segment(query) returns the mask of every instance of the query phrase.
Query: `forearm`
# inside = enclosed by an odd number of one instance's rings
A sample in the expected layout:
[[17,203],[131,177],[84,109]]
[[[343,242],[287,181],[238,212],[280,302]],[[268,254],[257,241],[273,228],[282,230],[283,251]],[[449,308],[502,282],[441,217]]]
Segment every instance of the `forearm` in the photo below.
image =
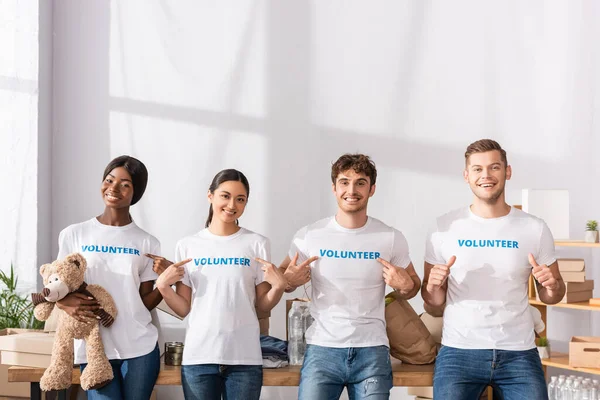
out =
[[286,288],[283,286],[279,287],[275,287],[271,286],[270,290],[258,297],[257,296],[256,305],[259,310],[263,312],[268,312],[274,308],[279,302]]
[[[159,286],[158,289],[162,297],[169,307],[178,315],[182,318],[186,317],[190,311],[190,301],[176,293],[176,291],[170,286]],[[179,281],[176,285],[183,285]]]
[[538,291],[540,299],[543,303],[548,304],[555,304],[561,301],[565,294],[566,288],[565,284],[562,279],[557,280],[558,288],[554,290],[549,290],[540,285],[538,287]]
[[152,291],[142,296],[142,300],[146,308],[151,311],[152,310],[161,302],[163,298],[160,291],[159,292],[158,288],[154,288]]
[[418,276],[414,275],[410,275],[410,277],[412,281],[412,288],[407,287],[405,288],[395,288],[395,290],[399,297],[406,300],[413,298],[419,291],[421,287],[421,282]]
[[424,302],[430,306],[435,309],[437,308],[444,307],[446,302],[447,286],[439,287],[434,289],[430,291],[427,290],[427,281],[423,281],[423,288],[421,292]]

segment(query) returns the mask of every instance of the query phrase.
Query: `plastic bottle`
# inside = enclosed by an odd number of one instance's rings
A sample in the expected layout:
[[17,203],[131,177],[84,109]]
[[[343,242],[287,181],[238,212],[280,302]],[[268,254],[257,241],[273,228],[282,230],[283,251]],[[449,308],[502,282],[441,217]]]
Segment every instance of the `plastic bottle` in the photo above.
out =
[[566,379],[565,383],[562,388],[562,400],[573,400],[572,397],[572,378],[570,377]]
[[557,377],[552,375],[550,383],[548,385],[548,396],[549,400],[557,400],[556,397]]
[[303,330],[304,326],[301,306],[301,302],[294,301],[288,315],[288,356],[290,365],[302,365],[303,361],[305,348]]
[[304,335],[305,335],[307,330],[311,326],[314,321],[310,313],[310,308],[308,304],[309,303],[303,303],[302,305],[303,325],[304,323],[303,330]]
[[577,379],[573,384],[571,400],[581,400],[581,381]]
[[598,392],[600,388],[598,380],[594,379],[593,378],[590,390],[590,400],[598,400],[600,397],[598,393]]
[[556,400],[564,400],[562,391],[565,383],[565,375],[559,375],[556,387]]

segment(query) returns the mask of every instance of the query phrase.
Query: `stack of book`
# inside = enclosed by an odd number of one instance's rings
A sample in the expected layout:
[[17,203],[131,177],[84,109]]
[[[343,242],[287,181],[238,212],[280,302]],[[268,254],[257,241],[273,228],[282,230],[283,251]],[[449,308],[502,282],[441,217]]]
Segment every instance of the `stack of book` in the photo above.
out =
[[560,273],[565,283],[566,291],[561,303],[570,303],[585,302],[593,297],[594,281],[585,279],[585,264],[584,259],[572,258],[557,259]]

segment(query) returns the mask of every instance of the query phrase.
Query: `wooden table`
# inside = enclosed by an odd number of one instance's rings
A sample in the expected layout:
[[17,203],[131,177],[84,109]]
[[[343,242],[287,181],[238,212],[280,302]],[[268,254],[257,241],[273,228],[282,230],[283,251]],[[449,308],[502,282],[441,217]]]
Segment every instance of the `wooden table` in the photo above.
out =
[[[399,361],[392,358],[393,386],[432,386],[433,382],[433,370],[434,364],[422,365],[415,365],[403,364]],[[300,381],[300,366],[290,366],[285,368],[267,369],[263,369],[263,386],[298,386]],[[31,399],[37,400],[41,399],[41,391],[39,385],[39,381],[45,370],[44,368],[35,368],[27,367],[13,366],[8,368],[8,382],[31,382]],[[167,366],[161,363],[161,369],[157,380],[156,385],[181,385],[181,367],[177,366]],[[80,373],[79,368],[74,368],[73,373],[72,384],[79,385]],[[66,391],[59,392],[59,399],[66,398]]]

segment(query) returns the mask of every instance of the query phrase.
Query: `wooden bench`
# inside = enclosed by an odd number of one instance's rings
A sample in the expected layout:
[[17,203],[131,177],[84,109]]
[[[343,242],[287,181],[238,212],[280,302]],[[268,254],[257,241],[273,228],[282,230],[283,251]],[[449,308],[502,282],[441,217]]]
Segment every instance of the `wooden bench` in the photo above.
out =
[[[392,358],[393,386],[432,386],[433,382],[433,372],[434,364],[422,365],[414,365],[404,364],[397,360]],[[285,368],[267,369],[263,369],[263,386],[298,386],[300,381],[300,366],[290,366]],[[35,368],[27,367],[13,366],[8,369],[8,382],[31,382],[31,399],[37,400],[41,400],[41,391],[39,385],[39,381],[45,370],[44,368]],[[167,366],[161,363],[161,369],[157,380],[156,385],[181,385],[181,368],[178,366]],[[79,385],[80,373],[79,368],[74,368],[73,373],[72,384]],[[66,391],[59,392],[59,399],[66,399]]]

